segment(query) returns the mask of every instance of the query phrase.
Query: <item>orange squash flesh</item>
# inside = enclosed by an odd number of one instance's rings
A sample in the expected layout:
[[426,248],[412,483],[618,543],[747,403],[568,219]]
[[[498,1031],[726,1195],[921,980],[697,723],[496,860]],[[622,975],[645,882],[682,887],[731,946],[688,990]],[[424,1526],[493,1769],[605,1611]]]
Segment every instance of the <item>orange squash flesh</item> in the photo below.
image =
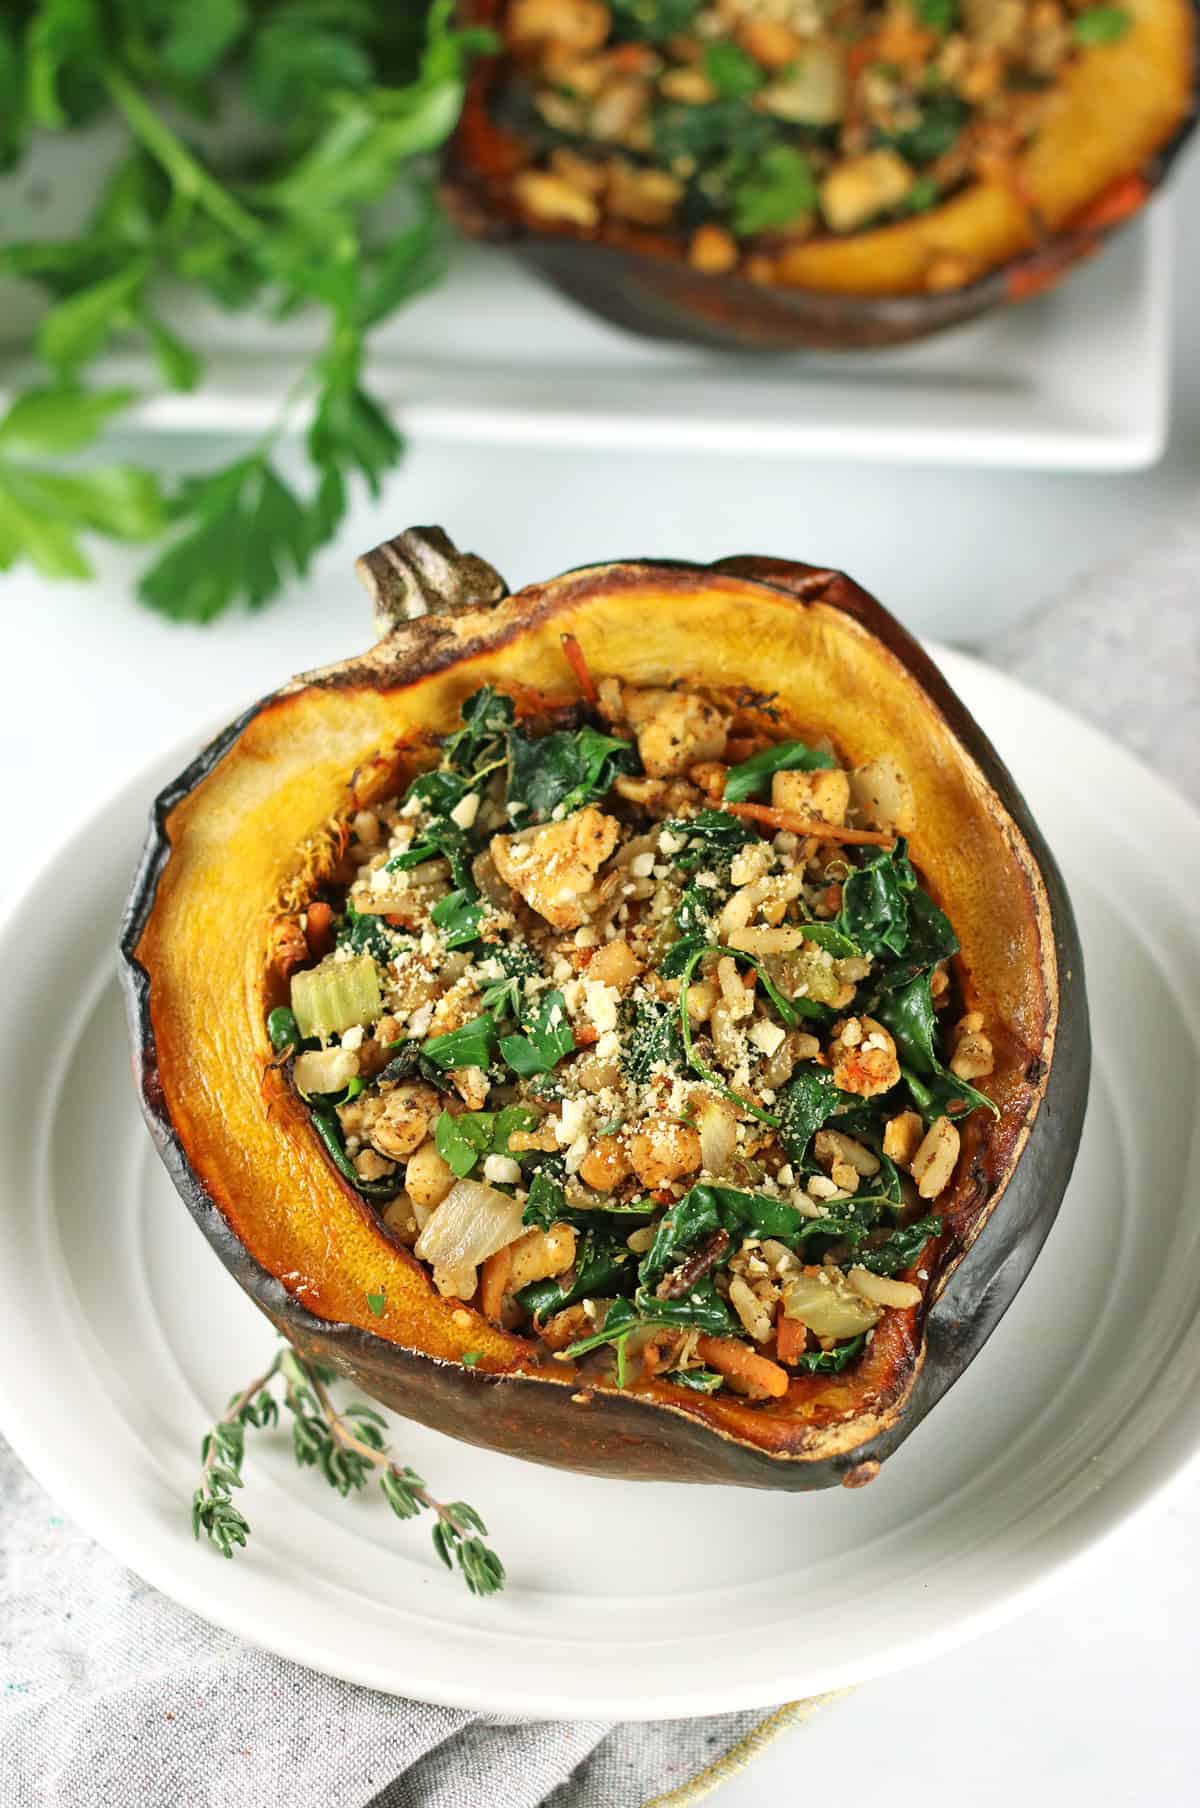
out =
[[[1012,1207],[1029,1261],[1049,1226],[1071,1166],[1086,1087],[1086,1011],[1073,922],[1053,866],[996,756],[920,651],[867,595],[837,573],[753,559],[712,567],[599,565],[526,590],[493,606],[401,624],[364,658],[309,675],[264,701],[165,796],[132,902],[125,943],[142,1094],[150,1126],[185,1198],[236,1275],[285,1333],[402,1411],[477,1442],[540,1460],[608,1473],[800,1487],[827,1485],[898,1439],[923,1363],[926,1321],[947,1281],[1010,1188],[1021,1196],[1019,1160],[1031,1135],[1042,1140],[1035,1190]],[[940,1204],[947,1226],[927,1260],[934,1281],[921,1307],[887,1315],[862,1359],[840,1375],[793,1377],[785,1397],[753,1405],[730,1395],[700,1396],[654,1376],[619,1394],[434,1291],[425,1272],[329,1164],[300,1101],[269,1061],[267,935],[280,899],[296,881],[297,851],[333,817],[394,783],[413,733],[449,729],[463,699],[484,682],[564,689],[563,633],[573,635],[592,674],[647,684],[677,678],[777,692],[795,719],[832,735],[849,763],[897,754],[914,786],[919,816],[911,854],[959,932],[965,1000],[986,1015],[998,1056],[989,1089],[1002,1115],[969,1119],[954,1188]],[[1051,1078],[1068,1091],[1052,1124],[1035,1122]],[[476,1368],[461,1367],[464,1351],[481,1352]],[[1054,1054],[1065,1021],[1067,1054]],[[366,1295],[384,1295],[378,1316]]]

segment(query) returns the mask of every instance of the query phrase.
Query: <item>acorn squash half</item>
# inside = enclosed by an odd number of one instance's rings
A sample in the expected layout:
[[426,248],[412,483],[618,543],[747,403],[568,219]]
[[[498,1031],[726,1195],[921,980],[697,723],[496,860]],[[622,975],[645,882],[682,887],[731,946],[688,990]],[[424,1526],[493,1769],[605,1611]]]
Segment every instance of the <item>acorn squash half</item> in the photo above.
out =
[[[841,573],[767,558],[731,558],[711,566],[639,561],[595,565],[509,595],[488,565],[460,557],[439,530],[413,530],[359,562],[377,598],[381,639],[367,654],[292,681],[233,722],[158,799],[123,931],[122,951],[138,1088],[152,1136],[183,1198],[230,1271],[285,1336],[399,1412],[469,1441],[532,1460],[605,1475],[803,1489],[868,1480],[977,1354],[1023,1282],[1052,1224],[1075,1158],[1088,1086],[1089,1034],[1080,950],[1064,884],[1022,798],[995,751],[921,649],[878,603]],[[413,731],[449,728],[463,699],[485,682],[563,690],[562,633],[575,635],[594,673],[654,684],[677,677],[775,692],[796,717],[824,727],[852,762],[901,753],[920,814],[911,854],[958,929],[962,993],[986,1015],[997,1057],[989,1088],[1000,1115],[971,1114],[952,1187],[938,1203],[946,1226],[923,1260],[931,1281],[919,1307],[889,1313],[862,1358],[841,1374],[795,1377],[785,1398],[762,1403],[692,1392],[660,1378],[600,1385],[434,1290],[426,1272],[328,1161],[303,1103],[273,1061],[264,1016],[284,996],[269,957],[276,912],[298,907],[338,853],[338,823],[366,802],[396,790]]]
[[[588,309],[638,333],[734,349],[857,348],[911,341],[1045,291],[1101,248],[1107,237],[1150,200],[1195,124],[1198,101],[1198,0],[1121,0],[1131,22],[1120,41],[1081,49],[1060,86],[1054,110],[1015,164],[1011,177],[974,180],[926,213],[843,236],[820,234],[790,246],[756,241],[757,279],[700,273],[688,264],[685,238],[666,230],[605,221],[598,230],[533,221],[513,197],[512,178],[530,156],[521,138],[494,118],[494,100],[506,81],[506,58],[483,59],[474,69],[459,127],[444,160],[442,193],[459,227],[471,236],[508,243],[523,261]],[[507,0],[460,0],[463,22],[491,25],[501,18]]]

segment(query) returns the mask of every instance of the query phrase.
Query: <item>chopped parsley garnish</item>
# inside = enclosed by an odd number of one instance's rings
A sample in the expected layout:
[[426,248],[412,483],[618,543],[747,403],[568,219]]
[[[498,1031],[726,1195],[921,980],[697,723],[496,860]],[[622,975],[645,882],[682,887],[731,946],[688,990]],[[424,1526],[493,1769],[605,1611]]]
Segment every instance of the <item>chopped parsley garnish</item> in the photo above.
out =
[[520,1018],[522,1033],[505,1036],[500,1041],[500,1054],[507,1065],[520,1075],[527,1076],[548,1072],[576,1048],[562,993],[554,989],[543,994]]

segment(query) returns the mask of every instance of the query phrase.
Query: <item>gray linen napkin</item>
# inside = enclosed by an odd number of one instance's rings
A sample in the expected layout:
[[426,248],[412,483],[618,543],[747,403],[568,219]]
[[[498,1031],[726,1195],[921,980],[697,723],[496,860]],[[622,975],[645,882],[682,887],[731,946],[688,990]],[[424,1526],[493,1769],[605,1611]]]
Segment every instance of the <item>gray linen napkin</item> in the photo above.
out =
[[[142,1583],[69,1524],[0,1440],[0,1808],[257,1808],[283,1798],[294,1808],[639,1808],[676,1808],[701,1799],[777,1732],[807,1716],[821,1701],[700,1720],[614,1726],[602,1721],[515,1725],[358,1689],[263,1653],[207,1626]],[[1200,789],[1200,507],[1188,521],[1131,560],[1094,573],[1060,601],[1017,628],[979,643],[975,649],[1130,745],[1196,800]]]

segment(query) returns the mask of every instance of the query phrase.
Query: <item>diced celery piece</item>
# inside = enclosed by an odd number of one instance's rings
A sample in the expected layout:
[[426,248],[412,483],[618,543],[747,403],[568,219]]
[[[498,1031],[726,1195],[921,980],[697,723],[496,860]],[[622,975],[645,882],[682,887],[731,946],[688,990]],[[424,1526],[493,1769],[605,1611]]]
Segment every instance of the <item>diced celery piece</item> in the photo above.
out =
[[383,1013],[377,965],[369,954],[364,953],[350,960],[331,955],[314,968],[296,973],[291,980],[291,1006],[303,1038],[325,1038],[355,1026],[373,1024]]

